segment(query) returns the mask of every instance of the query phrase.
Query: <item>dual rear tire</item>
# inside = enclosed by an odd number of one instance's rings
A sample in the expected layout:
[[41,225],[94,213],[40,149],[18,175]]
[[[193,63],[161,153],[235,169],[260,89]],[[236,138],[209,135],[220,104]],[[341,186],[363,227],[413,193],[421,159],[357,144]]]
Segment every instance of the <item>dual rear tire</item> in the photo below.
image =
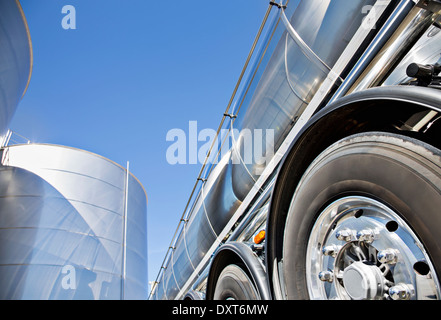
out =
[[441,151],[410,137],[384,133],[363,133],[343,139],[324,151],[310,166],[302,178],[292,198],[285,227],[283,249],[283,287],[286,299],[440,299],[438,275],[441,271],[441,188]]
[[259,300],[259,295],[252,282],[250,278],[241,266],[231,264],[224,268],[219,277],[217,281],[213,299],[216,300]]

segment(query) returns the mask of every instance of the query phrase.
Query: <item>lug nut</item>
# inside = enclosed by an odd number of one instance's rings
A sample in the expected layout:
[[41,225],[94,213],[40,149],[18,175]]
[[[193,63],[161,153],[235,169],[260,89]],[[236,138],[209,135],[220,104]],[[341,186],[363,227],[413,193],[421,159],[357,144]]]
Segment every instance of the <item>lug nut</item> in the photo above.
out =
[[411,298],[413,289],[412,291],[407,284],[399,284],[389,289],[389,296],[394,300],[408,300]]
[[319,279],[324,282],[328,282],[332,283],[334,278],[334,276],[333,272],[329,271],[323,271],[319,273]]
[[371,243],[373,242],[375,238],[375,234],[373,230],[367,229],[365,230],[363,230],[357,233],[357,238],[359,241],[363,241],[370,244]]
[[377,254],[377,258],[380,263],[387,264],[396,264],[398,260],[398,251],[394,249],[387,249],[381,251]]
[[339,251],[340,251],[341,247],[342,246],[333,245],[329,245],[331,246],[327,246],[322,249],[322,253],[326,256],[330,256],[334,258],[337,256]]
[[355,232],[352,230],[348,229],[345,229],[338,231],[336,234],[337,239],[343,241],[349,242],[352,241],[355,235]]

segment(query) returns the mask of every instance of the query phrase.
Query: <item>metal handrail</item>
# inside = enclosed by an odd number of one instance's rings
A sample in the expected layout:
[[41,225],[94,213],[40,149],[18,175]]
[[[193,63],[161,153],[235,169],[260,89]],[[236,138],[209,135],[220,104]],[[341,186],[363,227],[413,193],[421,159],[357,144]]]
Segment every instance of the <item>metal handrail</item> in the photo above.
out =
[[0,147],[6,147],[11,145],[24,144],[29,144],[32,142],[28,138],[13,131],[9,129],[4,136]]
[[202,177],[204,171],[223,126],[226,118],[229,117],[229,113],[233,102],[235,98],[254,53],[270,14],[272,10],[273,4],[270,4],[265,14],[263,21],[255,38],[253,44],[241,73],[234,89],[231,97],[222,118],[212,144],[205,158],[204,162],[196,180],[196,182],[193,188],[182,215],[165,256],[158,274],[152,285],[148,300],[152,297],[155,290],[160,282],[159,280],[161,275],[165,269],[165,265],[168,260],[169,254],[175,247],[176,237],[181,229],[182,222],[187,223],[190,216],[186,217],[187,211],[193,198],[198,185],[200,181],[204,182],[206,179]]

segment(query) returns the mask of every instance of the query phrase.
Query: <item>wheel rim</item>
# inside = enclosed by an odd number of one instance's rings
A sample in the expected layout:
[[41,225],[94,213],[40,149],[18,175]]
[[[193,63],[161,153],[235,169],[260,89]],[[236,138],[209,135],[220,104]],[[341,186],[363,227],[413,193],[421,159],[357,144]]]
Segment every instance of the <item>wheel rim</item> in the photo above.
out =
[[426,299],[440,299],[439,283],[432,263],[422,244],[411,229],[392,209],[373,199],[358,196],[339,199],[327,207],[319,216],[312,229],[307,247],[306,264],[306,278],[309,295],[311,299],[353,299],[357,300],[368,299],[374,300],[383,299],[403,300]]

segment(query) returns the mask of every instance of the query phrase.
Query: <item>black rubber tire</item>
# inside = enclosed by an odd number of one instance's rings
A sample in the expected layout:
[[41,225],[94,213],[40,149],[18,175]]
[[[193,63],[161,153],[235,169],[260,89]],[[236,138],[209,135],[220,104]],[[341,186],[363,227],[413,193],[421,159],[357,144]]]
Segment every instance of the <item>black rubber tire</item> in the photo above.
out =
[[217,281],[214,294],[213,300],[259,300],[258,294],[252,282],[246,273],[242,268],[236,265],[232,264],[226,267],[221,273]]
[[290,300],[309,299],[306,278],[306,251],[308,239],[316,218],[325,207],[337,199],[351,195],[370,197],[387,205],[403,218],[422,242],[429,255],[438,276],[441,275],[441,213],[441,151],[420,141],[404,136],[386,133],[372,132],[352,136],[339,141],[321,154],[311,165],[302,178],[293,196],[285,226],[283,250],[283,279],[282,288],[285,288],[285,297]]

